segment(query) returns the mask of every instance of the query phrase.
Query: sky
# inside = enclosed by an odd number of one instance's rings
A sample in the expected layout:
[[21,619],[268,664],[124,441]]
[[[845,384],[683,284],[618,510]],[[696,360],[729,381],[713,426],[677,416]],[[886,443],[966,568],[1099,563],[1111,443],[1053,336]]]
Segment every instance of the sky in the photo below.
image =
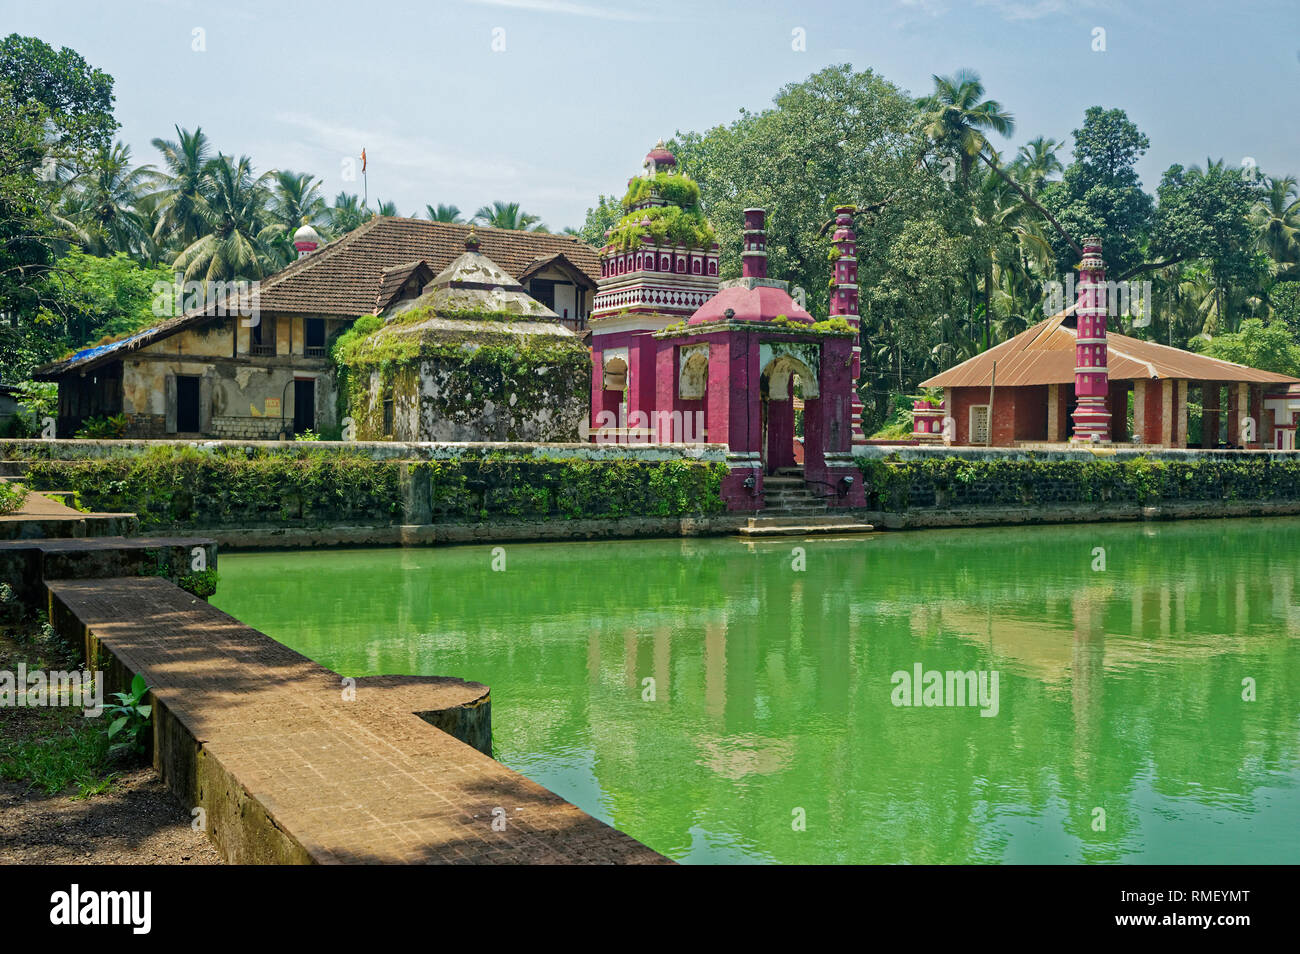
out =
[[[1138,169],[1149,192],[1171,163],[1204,165],[1207,157],[1254,164],[1263,173],[1300,175],[1300,1],[1248,0],[1233,4],[1188,0],[887,0],[776,2],[769,0],[450,0],[345,2],[140,0],[0,0],[0,33],[35,35],[54,46],[69,46],[114,77],[119,134],[139,163],[159,161],[152,138],[175,139],[174,127],[202,128],[221,152],[251,156],[258,170],[285,168],[320,175],[327,199],[344,190],[395,202],[401,214],[422,213],[426,204],[451,203],[469,213],[494,200],[517,201],[553,229],[579,225],[599,194],[621,194],[655,140],[731,122],[741,109],[762,110],[780,88],[835,62],[869,68],[915,96],[931,90],[931,76],[971,67],[1017,122],[1011,139],[992,138],[1005,153],[1039,134],[1067,141],[1089,105],[1123,108],[1152,142]],[[364,146],[369,163],[364,185],[357,160]]]

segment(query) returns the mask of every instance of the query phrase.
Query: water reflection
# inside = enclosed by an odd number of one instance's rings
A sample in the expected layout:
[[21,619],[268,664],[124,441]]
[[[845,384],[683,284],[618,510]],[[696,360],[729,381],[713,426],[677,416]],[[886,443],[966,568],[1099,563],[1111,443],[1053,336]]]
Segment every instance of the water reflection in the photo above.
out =
[[[688,860],[943,862],[981,860],[1297,861],[1297,735],[1300,617],[1294,600],[1300,521],[1276,520],[935,532],[840,540],[745,543],[730,539],[509,546],[506,572],[492,572],[489,547],[222,556],[220,606],[344,674],[438,673],[478,679],[492,685],[498,757],[659,849]],[[972,708],[897,708],[890,702],[890,674],[919,664],[934,670],[997,670],[1001,675],[999,716],[984,719]],[[1242,701],[1243,678],[1259,684],[1257,702]],[[794,570],[795,545],[806,550],[806,571]],[[1097,546],[1105,549],[1105,572],[1093,571]],[[807,831],[792,828],[796,810],[806,812]]]

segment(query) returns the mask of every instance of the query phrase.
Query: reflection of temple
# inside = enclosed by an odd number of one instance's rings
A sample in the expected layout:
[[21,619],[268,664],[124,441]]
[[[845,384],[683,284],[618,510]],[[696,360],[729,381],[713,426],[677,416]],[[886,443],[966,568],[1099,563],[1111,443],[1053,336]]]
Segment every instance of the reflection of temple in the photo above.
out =
[[[716,246],[690,248],[685,235],[668,245],[656,230],[662,220],[677,221],[699,213],[684,204],[676,220],[665,215],[677,196],[689,196],[694,183],[680,182],[671,153],[659,147],[646,158],[646,186],[632,180],[625,204],[631,211],[602,252],[602,275],[591,322],[593,365],[592,402],[595,439],[704,440],[728,445],[730,470],[722,491],[731,510],[758,510],[764,506],[764,479],[776,473],[801,477],[806,487],[832,507],[865,506],[861,476],[852,459],[858,369],[856,244],[850,208],[839,208],[835,241],[839,251],[831,295],[833,319],[819,324],[791,295],[787,282],[768,278],[764,209],[745,210],[742,277],[718,283]],[[802,416],[796,418],[796,401],[802,401]],[[705,242],[711,231],[691,241]]]

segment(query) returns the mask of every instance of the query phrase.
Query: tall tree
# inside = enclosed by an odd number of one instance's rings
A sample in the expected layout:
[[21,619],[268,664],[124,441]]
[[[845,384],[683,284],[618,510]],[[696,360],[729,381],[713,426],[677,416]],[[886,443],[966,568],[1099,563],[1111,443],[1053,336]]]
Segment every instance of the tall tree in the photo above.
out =
[[165,170],[157,174],[155,189],[156,214],[153,238],[156,243],[178,249],[186,247],[201,237],[207,227],[199,209],[205,169],[211,158],[209,141],[200,127],[191,132],[176,125],[176,140],[152,139],[152,145],[161,152]]
[[462,223],[464,220],[460,209],[454,205],[439,203],[436,207],[432,205],[426,205],[426,213],[429,220],[437,222],[454,223]]
[[330,230],[335,237],[340,236],[354,229],[372,217],[372,211],[362,203],[359,195],[340,192],[336,197],[328,215]]
[[51,137],[50,150],[62,162],[75,162],[75,157],[110,149],[118,125],[113,115],[113,77],[89,65],[80,54],[66,47],[57,51],[36,37],[25,37],[15,33],[0,40],[0,79],[9,82],[11,99],[18,104],[39,103],[46,108],[46,119]]
[[107,255],[117,252],[125,252],[147,260],[150,255],[151,237],[135,207],[142,185],[151,177],[152,169],[147,166],[133,167],[129,147],[119,142],[110,150],[102,150],[96,156],[87,175],[64,196],[64,216],[74,225],[80,243],[92,254]]
[[269,174],[255,177],[250,158],[244,155],[237,162],[219,153],[205,168],[198,211],[210,231],[185,248],[176,258],[175,267],[183,272],[187,280],[196,279],[205,281],[260,278],[280,264],[272,251],[273,241],[284,234],[285,226],[269,221]]
[[519,204],[496,201],[489,206],[480,206],[473,219],[480,224],[491,227],[511,230],[546,231],[545,225],[540,222],[540,217],[522,211]]
[[1056,219],[1061,229],[1052,239],[1061,275],[1074,266],[1081,254],[1077,239],[1094,235],[1101,238],[1109,275],[1121,276],[1143,261],[1141,250],[1151,224],[1153,201],[1142,188],[1134,165],[1149,147],[1149,140],[1120,108],[1108,110],[1095,106],[1087,109],[1083,125],[1074,131],[1073,162],[1065,169],[1062,181],[1049,185],[1043,192],[1042,204]]

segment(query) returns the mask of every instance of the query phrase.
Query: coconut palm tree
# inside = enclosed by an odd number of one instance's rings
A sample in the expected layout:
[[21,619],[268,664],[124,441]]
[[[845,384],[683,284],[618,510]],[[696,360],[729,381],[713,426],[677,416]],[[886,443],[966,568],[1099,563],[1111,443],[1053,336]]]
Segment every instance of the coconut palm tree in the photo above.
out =
[[474,214],[474,221],[489,227],[513,230],[546,232],[546,226],[540,222],[540,216],[522,212],[518,203],[510,203],[496,201],[490,206],[484,205]]
[[132,167],[130,147],[118,142],[109,150],[102,150],[94,156],[88,176],[81,177],[78,187],[69,191],[65,197],[62,216],[75,227],[75,235],[88,252],[97,255],[109,255],[118,251],[148,257],[151,243],[149,234],[134,207],[143,184],[150,179],[153,170],[148,166]]
[[1016,179],[1033,195],[1037,195],[1053,175],[1064,171],[1064,167],[1057,154],[1064,144],[1052,138],[1038,136],[1019,148],[1013,167],[1017,173]]
[[1263,192],[1251,213],[1251,221],[1256,231],[1258,248],[1266,253],[1271,260],[1273,275],[1284,279],[1300,273],[1300,196],[1295,176],[1265,178]]
[[373,214],[369,208],[361,204],[360,199],[357,195],[340,191],[328,213],[329,229],[335,237],[345,234],[368,220]]
[[200,127],[192,133],[176,125],[176,140],[153,139],[151,144],[162,153],[165,170],[155,175],[157,217],[153,237],[155,242],[182,248],[197,240],[207,228],[198,208],[205,167],[211,159],[210,143]]
[[270,215],[272,220],[284,226],[290,233],[305,224],[324,228],[328,215],[328,206],[320,194],[321,180],[308,173],[298,173],[287,170],[278,170],[273,173],[270,181],[271,189],[271,200]]
[[971,166],[978,159],[1019,193],[1026,202],[1043,216],[1081,258],[1083,249],[1068,235],[1053,216],[1019,183],[1003,168],[985,134],[988,129],[1007,137],[1015,131],[1014,117],[995,100],[984,99],[985,89],[977,74],[964,68],[951,77],[932,76],[936,88],[931,95],[918,101],[922,134],[935,145],[956,150],[961,159],[963,185],[968,184]]
[[271,221],[268,214],[270,203],[270,173],[255,177],[250,158],[244,155],[236,162],[219,152],[217,157],[205,165],[200,197],[196,207],[208,231],[182,251],[175,260],[174,267],[182,271],[187,280],[230,280],[240,278],[258,278],[282,264],[275,253],[274,241],[285,234],[286,226]]
[[464,220],[460,209],[454,205],[439,203],[436,207],[432,205],[426,205],[426,213],[429,220],[437,222],[456,223],[463,223]]
[[382,216],[396,217],[400,215],[395,202],[389,201],[380,201],[376,214]]

